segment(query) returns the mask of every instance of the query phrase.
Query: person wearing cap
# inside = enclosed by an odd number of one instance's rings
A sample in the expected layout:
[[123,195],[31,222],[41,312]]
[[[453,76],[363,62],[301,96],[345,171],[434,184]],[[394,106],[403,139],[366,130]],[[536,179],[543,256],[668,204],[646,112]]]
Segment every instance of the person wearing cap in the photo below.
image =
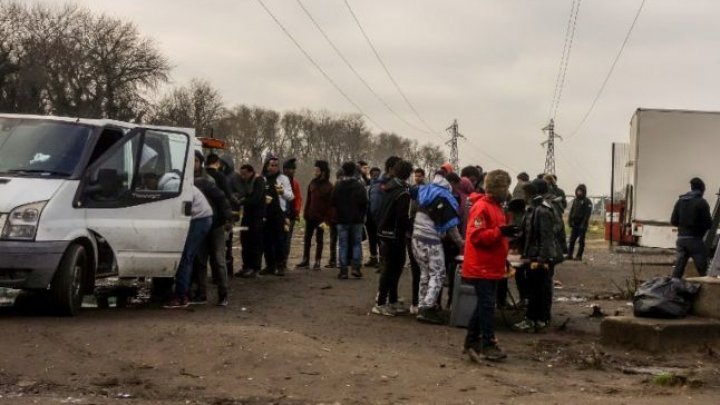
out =
[[691,191],[680,196],[674,207],[671,217],[671,224],[678,228],[678,236],[676,244],[676,261],[672,275],[673,278],[683,278],[688,259],[692,258],[699,275],[705,276],[708,268],[707,249],[704,243],[703,239],[708,230],[712,227],[712,220],[709,205],[703,197],[705,190],[705,185],[702,179],[695,177],[690,180]]

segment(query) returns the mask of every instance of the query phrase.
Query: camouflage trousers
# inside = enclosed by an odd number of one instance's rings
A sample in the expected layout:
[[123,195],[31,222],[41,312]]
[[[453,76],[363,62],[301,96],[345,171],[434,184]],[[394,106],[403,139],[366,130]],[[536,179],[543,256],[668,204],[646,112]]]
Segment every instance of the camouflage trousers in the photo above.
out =
[[418,305],[419,308],[433,308],[437,306],[439,297],[441,292],[446,274],[445,263],[443,248],[441,243],[434,244],[430,243],[426,243],[413,237],[412,244],[413,252],[420,268],[419,300]]

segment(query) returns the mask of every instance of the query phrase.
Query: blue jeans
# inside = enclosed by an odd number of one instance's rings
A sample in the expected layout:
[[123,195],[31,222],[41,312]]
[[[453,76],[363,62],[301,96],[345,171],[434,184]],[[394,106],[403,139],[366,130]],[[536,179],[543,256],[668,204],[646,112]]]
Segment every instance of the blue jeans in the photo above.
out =
[[363,224],[338,224],[337,226],[339,245],[341,254],[339,256],[340,268],[347,268],[349,264],[348,261],[348,256],[345,252],[351,251],[352,255],[352,266],[356,268],[360,268],[362,261],[362,244]]
[[494,321],[498,280],[478,279],[463,279],[463,281],[474,286],[477,299],[476,307],[468,325],[465,343],[466,348],[482,343],[486,345],[493,344],[495,339],[494,332]]
[[179,265],[175,277],[175,296],[182,298],[188,296],[193,267],[194,259],[200,246],[205,242],[211,228],[213,220],[212,216],[190,220],[190,225]]

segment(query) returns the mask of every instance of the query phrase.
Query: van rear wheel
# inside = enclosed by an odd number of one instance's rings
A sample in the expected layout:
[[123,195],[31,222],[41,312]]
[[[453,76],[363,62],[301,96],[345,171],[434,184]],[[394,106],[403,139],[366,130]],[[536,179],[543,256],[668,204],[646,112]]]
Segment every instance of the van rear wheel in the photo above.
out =
[[64,255],[57,270],[50,288],[50,300],[53,311],[62,316],[73,316],[77,315],[81,307],[83,298],[82,289],[84,277],[86,273],[88,265],[87,254],[85,248],[78,244],[72,244],[67,250]]

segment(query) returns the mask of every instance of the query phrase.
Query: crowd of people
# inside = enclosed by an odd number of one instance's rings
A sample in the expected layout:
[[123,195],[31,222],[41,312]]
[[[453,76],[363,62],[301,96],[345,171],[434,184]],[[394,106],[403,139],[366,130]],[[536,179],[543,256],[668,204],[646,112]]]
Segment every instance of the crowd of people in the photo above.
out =
[[[336,268],[338,279],[363,278],[363,267],[379,272],[377,293],[370,313],[385,316],[412,314],[420,323],[447,324],[446,314],[452,309],[457,270],[463,283],[474,286],[477,304],[468,325],[464,349],[473,360],[502,360],[506,356],[498,347],[493,324],[495,309],[507,306],[508,280],[514,278],[520,298],[514,304],[525,309],[525,319],[514,326],[519,331],[538,331],[547,327],[552,315],[553,279],[556,265],[568,259],[581,260],[592,207],[585,185],[578,185],[567,217],[571,235],[567,241],[563,216],[568,207],[566,196],[553,174],[542,174],[531,180],[527,173],[517,174],[515,188],[510,192],[512,180],[507,172],[500,170],[486,172],[479,166],[467,166],[458,171],[448,162],[429,174],[398,156],[388,157],[382,170],[363,161],[343,163],[331,181],[331,168],[327,161],[319,160],[314,163],[314,175],[304,195],[295,174],[297,163],[295,159],[280,160],[273,156],[267,157],[259,174],[247,163],[236,172],[231,159],[197,151],[195,157],[195,181],[190,228],[175,280],[174,293],[165,308],[180,308],[207,302],[208,264],[218,292],[218,306],[228,305],[228,281],[229,277],[284,276],[288,269],[292,236],[296,224],[305,224],[301,258],[294,268],[322,270],[326,232],[329,237],[330,252],[325,268]],[[411,301],[408,306],[400,296],[399,284],[408,260],[411,274]],[[235,271],[233,256],[233,225],[239,223],[242,265]],[[369,259],[363,264],[363,241],[368,243]]]

